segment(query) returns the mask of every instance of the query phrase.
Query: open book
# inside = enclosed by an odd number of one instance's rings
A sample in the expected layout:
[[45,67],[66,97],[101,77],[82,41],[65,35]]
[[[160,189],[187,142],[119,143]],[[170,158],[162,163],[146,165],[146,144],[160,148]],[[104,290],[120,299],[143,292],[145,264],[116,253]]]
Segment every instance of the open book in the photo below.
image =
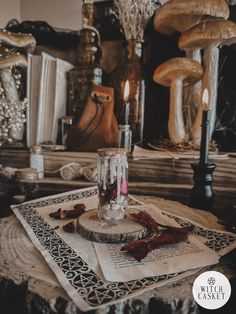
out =
[[29,102],[27,117],[27,144],[29,147],[37,144],[49,143],[54,144],[56,143],[58,128],[58,122],[66,113],[66,94],[67,90],[66,73],[74,67],[71,64],[63,60],[51,56],[43,52],[40,56],[29,54],[28,59],[27,86],[27,95]]

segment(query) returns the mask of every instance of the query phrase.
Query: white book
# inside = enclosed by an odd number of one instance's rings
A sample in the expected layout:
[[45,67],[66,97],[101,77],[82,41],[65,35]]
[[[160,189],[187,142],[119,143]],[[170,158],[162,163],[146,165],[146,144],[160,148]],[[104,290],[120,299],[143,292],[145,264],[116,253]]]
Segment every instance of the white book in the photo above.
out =
[[56,60],[56,72],[55,89],[54,110],[53,124],[52,131],[52,139],[56,144],[56,140],[58,131],[58,121],[60,121],[60,119],[66,115],[67,92],[67,72],[71,70],[74,66],[65,61],[58,58]]
[[53,109],[52,108],[54,100],[55,80],[55,59],[46,53],[42,52],[41,57],[41,67],[40,88],[38,108],[38,116],[36,136],[36,144],[40,144],[50,142],[50,133],[51,125],[47,123],[50,120]]
[[36,143],[37,122],[38,112],[38,106],[40,87],[41,65],[41,56],[34,56],[30,54],[28,56],[27,80],[27,96],[28,100],[27,117],[27,144],[29,147],[35,145]]
[[32,146],[36,144],[51,143],[56,144],[58,128],[58,122],[66,113],[67,87],[66,73],[74,67],[71,64],[58,58],[57,59],[43,52],[41,56],[29,55],[28,79],[27,82],[27,94],[29,101],[27,133],[27,142],[28,146]]

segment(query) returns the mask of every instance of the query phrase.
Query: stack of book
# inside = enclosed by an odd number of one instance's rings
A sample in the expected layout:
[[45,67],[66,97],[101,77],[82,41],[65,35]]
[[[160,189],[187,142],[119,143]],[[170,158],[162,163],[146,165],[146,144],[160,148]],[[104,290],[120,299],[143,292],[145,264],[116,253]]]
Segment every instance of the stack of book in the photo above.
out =
[[28,55],[27,86],[27,96],[29,103],[27,114],[27,144],[29,147],[40,144],[56,144],[57,138],[59,121],[66,113],[67,87],[66,73],[74,67],[71,64],[63,60],[51,56],[43,52],[41,55]]

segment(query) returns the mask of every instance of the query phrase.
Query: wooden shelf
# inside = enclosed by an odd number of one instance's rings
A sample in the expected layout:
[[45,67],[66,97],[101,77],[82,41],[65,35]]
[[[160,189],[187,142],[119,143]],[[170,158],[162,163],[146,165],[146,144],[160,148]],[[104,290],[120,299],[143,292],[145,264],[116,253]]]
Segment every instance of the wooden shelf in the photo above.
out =
[[[134,181],[155,182],[177,184],[192,184],[192,176],[191,163],[196,162],[196,159],[179,159],[175,160],[171,159],[166,159],[134,160],[131,156],[129,159],[129,178]],[[97,153],[63,152],[45,152],[44,155],[45,167],[45,171],[52,172],[71,162],[76,162],[85,165],[92,163],[96,164]],[[232,157],[223,160],[215,159],[209,160],[216,164],[216,169],[214,172],[214,185],[221,186],[232,187],[236,186],[236,157],[232,153]],[[0,153],[0,161],[4,166],[8,166],[20,168],[25,167],[29,167],[29,151],[3,150]]]
[[[129,189],[130,193],[145,195],[151,195],[168,198],[169,199],[182,201],[187,203],[189,200],[190,191],[193,185],[191,163],[196,162],[196,159],[180,159],[176,160],[170,159],[133,160],[132,155],[129,159]],[[84,166],[92,163],[96,164],[97,154],[93,153],[65,152],[45,152],[44,155],[46,177],[40,181],[40,187],[44,194],[50,194],[58,193],[93,185],[95,184],[84,180],[75,180],[69,181],[61,179],[58,174],[52,172],[71,162],[76,162]],[[217,167],[214,173],[214,190],[216,194],[216,200],[217,206],[221,207],[230,205],[236,201],[236,157],[233,153],[229,159],[219,160],[210,160],[215,163]],[[4,166],[9,166],[18,168],[29,167],[29,152],[16,150],[0,150],[0,163]]]

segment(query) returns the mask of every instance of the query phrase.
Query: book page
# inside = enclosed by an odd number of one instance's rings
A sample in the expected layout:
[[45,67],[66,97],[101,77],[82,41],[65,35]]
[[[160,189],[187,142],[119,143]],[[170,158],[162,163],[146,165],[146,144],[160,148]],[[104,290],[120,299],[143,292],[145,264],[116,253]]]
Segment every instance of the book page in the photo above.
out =
[[56,60],[56,68],[55,85],[55,89],[54,94],[55,92],[54,101],[54,114],[53,118],[52,135],[52,140],[56,142],[58,129],[58,123],[61,118],[66,115],[67,93],[67,72],[71,70],[73,67],[73,65],[65,61],[58,58]]
[[56,60],[52,60],[48,59],[47,61],[46,59],[45,76],[45,106],[44,117],[43,138],[43,142],[46,143],[50,143],[48,142],[55,144],[56,140],[52,138],[54,118],[54,113],[55,89],[56,65]]
[[40,87],[39,99],[38,106],[38,120],[37,127],[36,140],[37,144],[40,144],[44,142],[44,128],[46,127],[45,123],[46,105],[46,97],[47,99],[46,92],[46,88],[49,83],[47,79],[48,75],[48,70],[49,64],[48,60],[56,60],[53,57],[43,52],[42,51],[41,64]]
[[36,144],[37,121],[38,119],[38,107],[40,87],[41,65],[41,56],[38,56],[29,54],[28,57],[27,80],[27,96],[29,104],[28,103],[27,116],[27,145],[30,147]]
[[[140,262],[138,262],[124,251],[121,251],[122,244],[114,244],[94,243],[94,245],[97,255],[104,277],[109,281],[128,281],[151,276],[158,276],[180,272],[207,266],[217,264],[219,258],[217,254],[195,238],[194,236],[190,235],[187,241],[177,243],[161,247],[154,250],[145,258]],[[176,222],[163,216],[160,211],[152,205],[138,207],[139,209],[148,211],[159,223],[177,226]]]

